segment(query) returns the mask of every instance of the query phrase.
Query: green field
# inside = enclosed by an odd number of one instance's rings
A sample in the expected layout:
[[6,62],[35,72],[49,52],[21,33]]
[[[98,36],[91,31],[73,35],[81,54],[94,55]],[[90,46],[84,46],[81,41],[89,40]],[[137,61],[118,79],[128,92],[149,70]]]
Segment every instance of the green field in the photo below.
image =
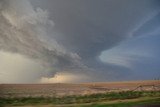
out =
[[96,105],[96,103],[88,105],[80,106],[83,107],[130,107],[140,105],[160,105],[160,98],[139,98],[141,99],[132,100],[128,100],[122,101],[124,100],[119,101],[111,102],[97,103]]
[[139,92],[128,91],[126,92],[113,92],[102,94],[96,94],[81,96],[70,96],[58,97],[46,98],[42,97],[36,98],[29,97],[27,98],[0,98],[0,105],[1,107],[10,106],[19,106],[32,105],[36,106],[45,105],[52,105],[48,107],[53,107],[57,105],[61,106],[60,107],[64,106],[71,107],[127,107],[135,105],[144,104],[160,104],[160,92],[153,91]]

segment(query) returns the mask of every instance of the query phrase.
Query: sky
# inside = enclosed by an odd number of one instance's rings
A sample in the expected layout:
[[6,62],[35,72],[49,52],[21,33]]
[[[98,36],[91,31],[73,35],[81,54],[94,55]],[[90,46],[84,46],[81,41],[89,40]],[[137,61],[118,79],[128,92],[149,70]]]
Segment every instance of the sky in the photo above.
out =
[[0,3],[0,83],[70,83],[93,82],[119,81],[142,80],[151,80],[160,78],[160,0],[1,0]]

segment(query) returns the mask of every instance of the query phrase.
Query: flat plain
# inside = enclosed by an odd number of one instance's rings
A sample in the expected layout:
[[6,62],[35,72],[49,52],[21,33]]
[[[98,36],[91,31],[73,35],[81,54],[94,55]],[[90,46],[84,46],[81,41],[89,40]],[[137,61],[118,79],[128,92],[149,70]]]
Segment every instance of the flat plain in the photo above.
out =
[[0,106],[3,107],[35,107],[131,107],[138,104],[156,104],[160,105],[160,81],[158,80],[152,80],[148,81],[137,81],[115,82],[102,82],[92,83],[70,84],[65,83],[47,84],[0,84]]
[[158,80],[153,80],[149,81],[140,81],[114,82],[103,82],[91,83],[73,84],[58,83],[54,84],[0,84],[0,97],[43,97],[63,96],[70,95],[81,95],[101,93],[111,92],[130,91],[138,91],[145,90],[143,91],[152,90],[157,90],[157,92],[160,88],[160,81]]

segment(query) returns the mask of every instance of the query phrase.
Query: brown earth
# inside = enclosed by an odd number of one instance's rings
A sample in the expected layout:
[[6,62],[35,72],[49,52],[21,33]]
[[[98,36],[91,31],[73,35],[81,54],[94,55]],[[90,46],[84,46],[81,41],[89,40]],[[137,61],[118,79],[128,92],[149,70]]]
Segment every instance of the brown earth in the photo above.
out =
[[130,91],[128,90],[137,91],[142,90],[147,91],[151,90],[155,91],[160,90],[160,81],[158,80],[153,80],[151,81],[143,81],[117,82],[110,82],[96,83],[92,83],[74,84],[66,84],[62,83],[50,84],[0,84],[0,97],[42,97],[40,96],[47,97],[61,96],[70,95],[81,95],[98,93],[102,93],[116,91]]

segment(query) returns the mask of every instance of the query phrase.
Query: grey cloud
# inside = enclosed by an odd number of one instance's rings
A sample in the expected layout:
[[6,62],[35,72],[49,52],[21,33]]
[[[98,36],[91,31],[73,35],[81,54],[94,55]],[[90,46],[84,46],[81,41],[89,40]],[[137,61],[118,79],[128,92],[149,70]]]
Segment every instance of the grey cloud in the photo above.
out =
[[[70,72],[74,72],[78,71],[83,72],[90,71],[101,77],[99,80],[105,80],[111,77],[120,75],[124,75],[130,73],[128,68],[121,67],[102,63],[98,58],[102,51],[107,50],[116,46],[126,39],[132,38],[136,35],[132,34],[136,30],[136,32],[142,28],[136,29],[140,25],[144,26],[140,23],[149,19],[153,12],[157,12],[160,9],[158,0],[123,0],[119,1],[115,0],[53,0],[30,0],[30,3],[26,0],[1,0],[0,4],[0,49],[4,51],[19,53],[27,56],[32,59],[40,60],[42,64],[53,68],[51,72],[52,74],[56,72],[66,70],[70,70]],[[99,74],[105,74],[103,76]]]
[[140,35],[141,36],[148,35],[155,31],[160,29],[160,20],[159,22],[160,18],[160,11],[158,12],[157,13],[157,14],[151,18],[151,19],[147,21],[143,24],[141,25],[143,26],[138,27],[140,28],[136,30],[133,34],[135,36],[139,36]]
[[158,4],[157,6],[155,5],[157,1],[144,0],[140,1],[136,0],[124,0],[120,1],[110,0],[102,0],[97,2],[96,0],[91,0],[93,1],[87,0],[66,0],[68,1],[63,0],[57,1],[59,0],[55,0],[39,1],[33,1],[34,6],[35,5],[42,6],[43,8],[47,8],[48,10],[52,12],[53,16],[51,16],[55,21],[55,28],[65,35],[61,37],[54,37],[68,48],[78,53],[82,58],[87,59],[94,58],[100,54],[102,50],[108,49],[111,48],[116,45],[123,40],[127,38],[130,32],[137,26],[137,22],[139,22],[144,19],[149,16],[147,15],[158,9]]
[[37,60],[43,65],[51,68],[51,72],[54,73],[56,72],[55,69],[60,70],[66,68],[70,69],[73,67],[78,67],[83,68],[83,64],[81,64],[80,59],[80,57],[75,53],[70,52],[63,48],[63,46],[59,45],[55,39],[53,38],[48,38],[47,35],[47,29],[45,28],[52,27],[53,23],[48,17],[48,12],[41,9],[40,8],[34,9],[30,3],[26,0],[5,0],[0,2],[1,6],[0,7],[0,24],[1,22],[0,29],[0,50],[6,51],[7,52],[18,53],[24,55],[25,55],[29,58]]
[[[50,37],[54,37],[58,41],[63,44],[66,48],[74,52],[78,53],[82,59],[83,63],[95,70],[91,71],[97,74],[102,74],[104,73],[105,77],[104,78],[115,77],[112,75],[123,75],[128,74],[127,71],[131,74],[132,70],[122,67],[116,67],[112,65],[101,62],[98,58],[102,51],[107,50],[114,47],[118,45],[123,41],[127,39],[134,38],[135,29],[150,19],[150,17],[156,13],[160,10],[159,4],[160,4],[158,0],[140,0],[142,1],[136,0],[123,0],[119,1],[115,0],[99,0],[101,1],[93,0],[48,0],[44,1],[36,0],[32,1],[33,5],[43,7],[41,8],[47,9],[52,12],[51,17],[55,22],[55,30],[63,35],[54,36],[50,35]],[[108,74],[111,75],[113,76],[108,76]]]

